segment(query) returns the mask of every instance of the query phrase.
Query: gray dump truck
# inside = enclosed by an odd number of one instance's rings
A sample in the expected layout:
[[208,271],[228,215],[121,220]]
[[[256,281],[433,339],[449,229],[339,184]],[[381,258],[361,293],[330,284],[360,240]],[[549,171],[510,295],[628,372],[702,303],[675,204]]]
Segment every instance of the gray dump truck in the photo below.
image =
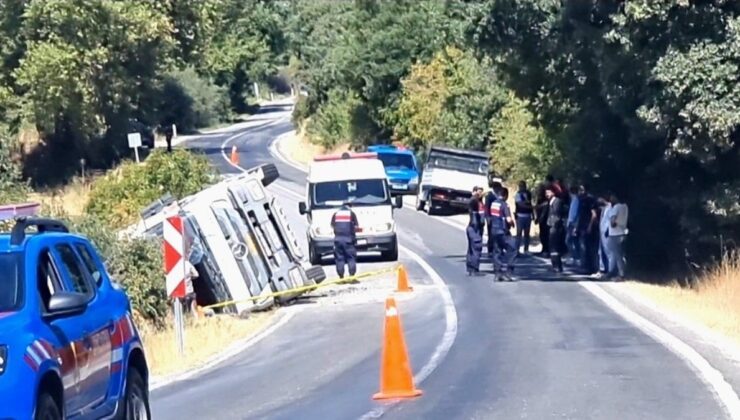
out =
[[197,193],[177,201],[165,196],[142,211],[142,221],[127,232],[135,236],[162,237],[162,222],[168,215],[177,214],[183,217],[190,261],[199,273],[192,284],[199,305],[205,306],[216,303],[235,301],[224,307],[223,311],[241,314],[270,307],[276,302],[283,303],[298,297],[300,293],[285,293],[274,299],[269,296],[274,292],[283,292],[318,283],[326,279],[322,266],[312,266],[307,262],[284,212],[276,199],[265,187],[280,176],[273,164],[266,164],[226,179]]

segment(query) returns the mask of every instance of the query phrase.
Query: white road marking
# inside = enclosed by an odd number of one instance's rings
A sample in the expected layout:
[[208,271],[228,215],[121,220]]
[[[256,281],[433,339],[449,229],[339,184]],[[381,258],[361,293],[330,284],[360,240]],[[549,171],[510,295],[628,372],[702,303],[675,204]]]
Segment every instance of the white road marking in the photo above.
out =
[[730,384],[726,381],[721,372],[713,367],[705,358],[689,345],[667,331],[628,308],[605,290],[594,283],[588,282],[579,282],[579,284],[599,299],[608,307],[674,353],[687,364],[710,389],[716,398],[724,407],[730,418],[734,420],[740,420],[740,399]]
[[284,312],[279,320],[256,335],[244,339],[234,343],[222,352],[218,354],[203,365],[195,369],[173,376],[159,379],[155,378],[150,382],[149,390],[153,390],[178,382],[191,378],[198,375],[243,352],[277,330],[284,325],[298,313],[305,308],[299,307],[293,307],[288,310],[286,308],[280,309]]

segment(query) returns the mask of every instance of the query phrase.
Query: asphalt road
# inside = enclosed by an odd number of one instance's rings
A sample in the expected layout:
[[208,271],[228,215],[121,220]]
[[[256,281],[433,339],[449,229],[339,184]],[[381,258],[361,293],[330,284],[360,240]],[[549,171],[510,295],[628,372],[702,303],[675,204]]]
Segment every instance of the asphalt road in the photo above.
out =
[[[449,287],[457,313],[457,336],[447,356],[419,387],[425,392],[421,398],[392,405],[375,404],[369,397],[377,390],[382,307],[379,299],[351,305],[309,305],[298,309],[293,319],[254,346],[203,375],[156,390],[152,395],[154,418],[208,418],[351,419],[371,414],[400,419],[563,419],[727,419],[723,406],[696,373],[671,351],[611,310],[575,281],[550,275],[543,262],[532,258],[519,261],[517,283],[494,283],[491,277],[469,278],[464,275],[465,235],[459,227],[405,208],[396,213],[401,243],[431,265]],[[237,172],[221,155],[222,144],[237,145],[244,168],[266,162],[276,162],[282,177],[272,190],[281,197],[288,212],[296,215],[296,196],[304,193],[305,175],[298,169],[275,159],[268,149],[277,136],[293,129],[284,109],[262,116],[267,124],[234,133],[209,136],[190,142],[185,146],[203,150],[222,174]],[[432,285],[400,304],[414,371],[418,371],[432,357],[446,329],[439,295]],[[425,283],[424,271],[407,258],[415,277]]]

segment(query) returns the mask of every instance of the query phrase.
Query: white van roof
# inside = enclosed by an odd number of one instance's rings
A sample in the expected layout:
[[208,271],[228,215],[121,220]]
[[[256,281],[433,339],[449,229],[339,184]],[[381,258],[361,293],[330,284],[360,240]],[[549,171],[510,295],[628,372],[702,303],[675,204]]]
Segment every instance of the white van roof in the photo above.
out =
[[382,179],[387,177],[382,162],[376,158],[355,158],[351,159],[325,160],[311,162],[309,166],[308,179],[308,183],[316,183],[343,180]]

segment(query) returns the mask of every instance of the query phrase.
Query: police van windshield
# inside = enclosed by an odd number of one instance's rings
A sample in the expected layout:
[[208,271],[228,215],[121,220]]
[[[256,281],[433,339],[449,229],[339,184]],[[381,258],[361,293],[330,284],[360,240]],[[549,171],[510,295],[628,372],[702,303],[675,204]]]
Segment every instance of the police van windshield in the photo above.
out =
[[384,179],[366,179],[364,180],[350,180],[323,182],[312,184],[311,188],[312,198],[312,206],[319,208],[325,208],[338,207],[347,201],[355,205],[368,205],[389,204],[390,200]]
[[378,157],[382,162],[386,169],[414,170],[415,168],[413,157],[411,155],[405,154],[379,153]]
[[19,253],[7,253],[5,254],[0,254],[0,313],[5,312],[9,312],[17,310],[21,306],[22,298],[22,284],[20,276],[20,270],[21,266]]
[[487,161],[478,159],[431,153],[427,162],[427,166],[434,168],[448,169],[458,171],[477,174],[487,174],[489,165]]

